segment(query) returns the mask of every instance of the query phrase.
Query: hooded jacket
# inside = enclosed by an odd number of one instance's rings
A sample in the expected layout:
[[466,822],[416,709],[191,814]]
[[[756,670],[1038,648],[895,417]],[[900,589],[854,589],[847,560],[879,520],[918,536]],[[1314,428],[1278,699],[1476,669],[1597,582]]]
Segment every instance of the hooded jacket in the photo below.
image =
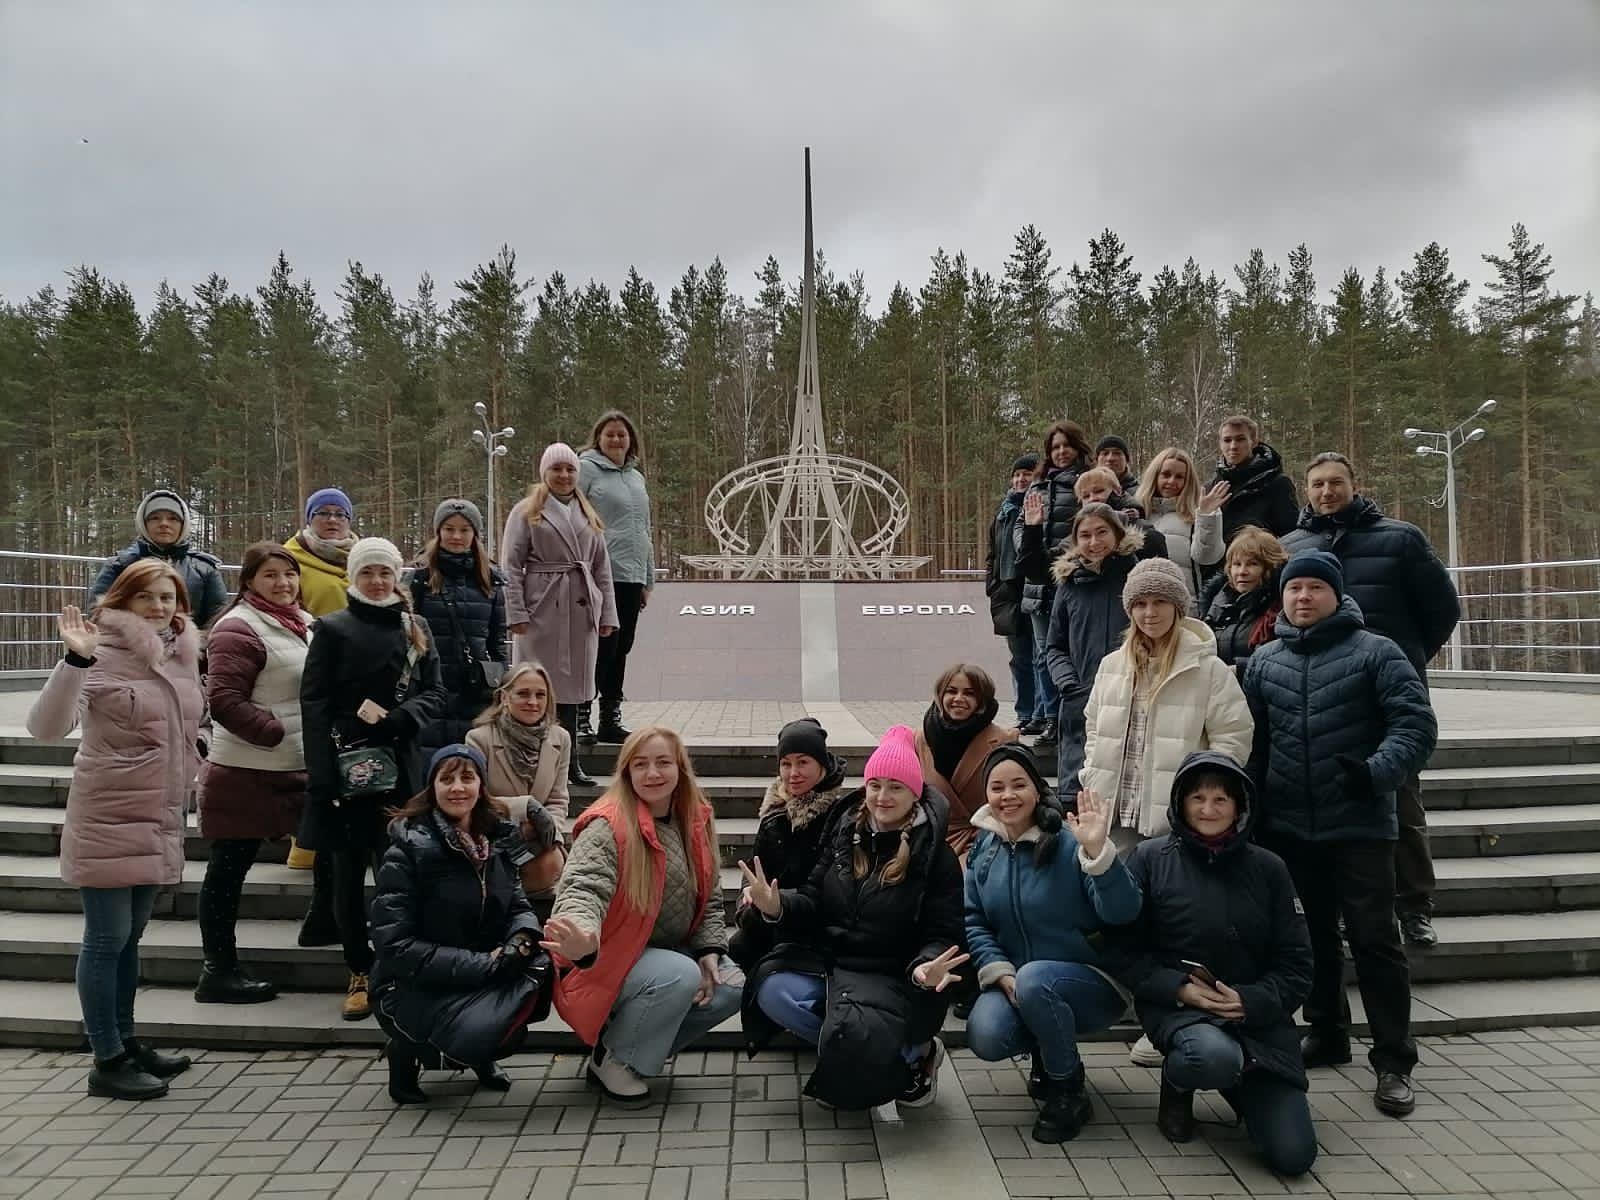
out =
[[1222,510],[1224,543],[1230,542],[1243,525],[1255,525],[1281,538],[1296,527],[1299,511],[1295,483],[1284,473],[1280,454],[1267,443],[1257,443],[1247,461],[1233,467],[1218,462],[1216,473],[1207,490],[1219,482],[1228,482],[1232,491]]
[[1462,614],[1456,588],[1422,531],[1413,524],[1384,516],[1376,503],[1358,493],[1347,507],[1337,513],[1319,514],[1308,506],[1299,516],[1299,527],[1282,539],[1283,548],[1290,556],[1307,549],[1324,549],[1340,559],[1347,594],[1356,599],[1369,629],[1396,642],[1419,674],[1424,674],[1427,663],[1449,639]]
[[[1133,994],[1141,1026],[1158,1050],[1168,1051],[1177,1032],[1194,1024],[1216,1024],[1240,1041],[1248,1064],[1267,1071],[1302,1089],[1308,1087],[1293,1015],[1309,994],[1314,962],[1307,925],[1287,868],[1279,857],[1251,841],[1254,793],[1247,773],[1227,755],[1203,751],[1189,756],[1173,780],[1169,812],[1170,834],[1138,845],[1127,866],[1144,899],[1135,922],[1108,931],[1108,963]],[[1204,845],[1184,821],[1182,799],[1189,782],[1200,772],[1217,772],[1233,780],[1242,799],[1233,840],[1218,850]],[[1180,1005],[1176,993],[1189,980],[1182,959],[1200,963],[1240,995],[1245,1014],[1242,1022],[1225,1021],[1202,1009]]]
[[86,608],[92,608],[105,595],[126,568],[142,558],[158,557],[170,563],[183,580],[189,601],[190,614],[198,628],[205,629],[227,604],[227,589],[220,570],[220,560],[212,555],[192,548],[186,539],[193,519],[186,502],[174,492],[159,489],[146,495],[141,501],[137,512],[144,513],[151,500],[159,497],[168,499],[181,509],[183,533],[176,543],[160,547],[149,539],[141,523],[136,519],[137,536],[134,541],[106,561],[89,590]]
[[1313,841],[1397,838],[1396,788],[1425,765],[1435,745],[1438,724],[1419,674],[1394,642],[1365,628],[1360,606],[1347,594],[1333,614],[1308,628],[1298,628],[1281,614],[1276,625],[1277,640],[1257,650],[1249,659],[1242,686],[1256,724],[1249,768],[1262,806],[1262,827],[1275,835]]

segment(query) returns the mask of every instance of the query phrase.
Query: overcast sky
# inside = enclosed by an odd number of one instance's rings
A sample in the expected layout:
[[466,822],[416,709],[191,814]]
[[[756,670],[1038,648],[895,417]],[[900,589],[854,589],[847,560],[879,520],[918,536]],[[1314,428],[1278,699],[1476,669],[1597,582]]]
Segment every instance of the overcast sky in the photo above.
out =
[[1020,226],[1037,223],[1065,268],[1107,224],[1126,240],[1144,277],[1189,255],[1224,274],[1256,245],[1278,260],[1300,240],[1312,247],[1324,299],[1345,264],[1400,270],[1426,241],[1439,239],[1474,285],[1518,219],[1552,251],[1563,290],[1600,289],[1600,5],[1593,0],[1381,0],[1131,3],[906,0],[532,3],[163,0],[0,0],[0,299],[17,300],[85,262],[127,282],[144,307],[162,277],[186,290],[214,270],[253,290],[281,247],[332,309],[347,259],[360,259],[408,297],[423,270],[447,286],[508,241],[526,274],[619,284],[631,263],[666,292],[687,267],[721,255],[741,293],[768,252],[792,275],[800,268],[800,148],[813,146],[818,242],[835,268],[862,270],[877,306],[898,278],[919,287],[940,244],[999,274]]

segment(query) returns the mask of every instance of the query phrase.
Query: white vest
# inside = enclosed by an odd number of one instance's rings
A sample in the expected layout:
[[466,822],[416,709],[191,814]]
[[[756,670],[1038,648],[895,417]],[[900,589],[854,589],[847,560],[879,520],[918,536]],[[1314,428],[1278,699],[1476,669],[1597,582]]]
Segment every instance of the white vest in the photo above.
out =
[[276,747],[266,748],[251,744],[214,722],[208,760],[224,766],[270,771],[302,771],[306,769],[300,701],[301,678],[309,646],[288,629],[244,602],[231,609],[212,629],[239,620],[257,634],[268,659],[257,676],[250,697],[253,703],[271,712],[283,726],[286,735]]

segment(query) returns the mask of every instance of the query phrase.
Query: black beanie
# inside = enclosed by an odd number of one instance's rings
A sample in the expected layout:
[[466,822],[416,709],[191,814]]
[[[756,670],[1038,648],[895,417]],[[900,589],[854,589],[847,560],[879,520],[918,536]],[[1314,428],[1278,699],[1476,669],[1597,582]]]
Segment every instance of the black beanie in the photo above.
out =
[[803,754],[813,759],[825,769],[829,766],[830,758],[827,743],[827,732],[815,718],[806,717],[788,723],[780,730],[777,746],[777,756],[780,760],[789,754]]
[[1025,471],[1032,472],[1037,470],[1039,463],[1038,455],[1031,453],[1025,453],[1015,460],[1011,469],[1013,474],[1019,471]]
[[1002,762],[1013,762],[1024,770],[1039,795],[1038,806],[1034,819],[1042,833],[1051,834],[1059,831],[1062,826],[1062,816],[1055,790],[1047,784],[1030,749],[1019,742],[998,744],[989,754],[982,767],[981,778],[986,792],[988,778],[995,766]]
[[1131,458],[1131,450],[1125,439],[1118,435],[1109,434],[1100,438],[1095,447],[1096,457],[1105,450],[1112,449],[1120,450],[1125,456]]
[[1281,569],[1279,580],[1280,594],[1289,581],[1298,577],[1313,577],[1321,580],[1330,586],[1338,598],[1342,599],[1345,593],[1344,579],[1340,560],[1329,552],[1320,550],[1304,550],[1293,555]]

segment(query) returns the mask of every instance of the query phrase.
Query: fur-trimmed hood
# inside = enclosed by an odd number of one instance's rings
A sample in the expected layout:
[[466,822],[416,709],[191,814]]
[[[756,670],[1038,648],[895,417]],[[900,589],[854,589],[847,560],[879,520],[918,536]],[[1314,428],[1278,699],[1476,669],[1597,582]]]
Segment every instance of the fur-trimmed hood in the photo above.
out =
[[814,789],[806,795],[798,798],[791,797],[781,778],[774,778],[769,784],[758,814],[760,820],[780,810],[787,814],[792,829],[798,830],[830,811],[843,792],[842,785],[845,769],[845,761],[830,753],[825,774]]
[[[1068,549],[1057,557],[1051,567],[1051,573],[1054,580],[1058,584],[1067,582],[1079,568],[1085,568],[1086,564],[1076,550]],[[1129,526],[1111,556],[1135,556],[1145,545],[1145,535],[1143,530]]]
[[[101,632],[103,645],[123,650],[140,665],[152,670],[157,669],[167,656],[158,631],[149,622],[127,610],[107,609],[97,613],[93,619]],[[173,620],[178,632],[173,655],[186,665],[199,665],[199,636],[193,623],[185,614],[177,614]]]

